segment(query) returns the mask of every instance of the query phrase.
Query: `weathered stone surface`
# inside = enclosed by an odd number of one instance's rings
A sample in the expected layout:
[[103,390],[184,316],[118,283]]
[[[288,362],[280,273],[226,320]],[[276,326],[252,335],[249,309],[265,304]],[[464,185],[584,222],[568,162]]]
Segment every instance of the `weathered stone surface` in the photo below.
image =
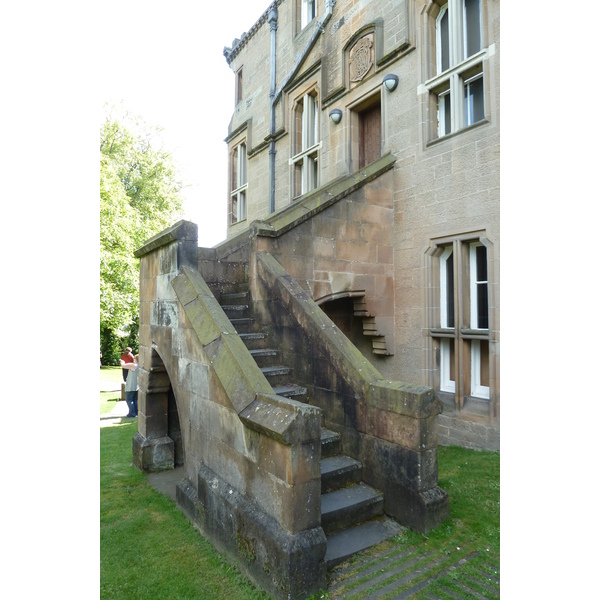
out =
[[249,501],[230,486],[213,471],[201,464],[198,474],[197,503],[193,497],[193,490],[189,488],[178,490],[178,494],[194,516],[200,529],[215,545],[220,551],[225,551],[234,558],[239,568],[257,584],[278,599],[305,598],[326,586],[324,557],[326,552],[326,539],[322,529],[318,527],[293,534],[284,529],[257,505]]
[[276,440],[286,444],[293,444],[320,439],[320,409],[311,406],[275,395],[263,394],[258,394],[256,400],[240,413],[240,419],[250,427],[262,432]]
[[134,436],[132,441],[133,461],[135,466],[139,469],[146,472],[157,471],[173,468],[174,462],[174,443],[172,439],[165,435],[165,436],[153,439],[148,439],[139,433]]

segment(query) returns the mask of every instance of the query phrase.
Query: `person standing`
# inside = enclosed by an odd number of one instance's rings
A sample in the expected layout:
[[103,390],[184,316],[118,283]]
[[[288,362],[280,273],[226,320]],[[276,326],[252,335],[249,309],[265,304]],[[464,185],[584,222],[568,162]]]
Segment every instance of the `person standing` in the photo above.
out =
[[134,355],[132,363],[126,363],[123,369],[128,372],[125,385],[125,395],[126,401],[129,411],[126,417],[136,417],[138,414],[138,355]]
[[128,374],[128,370],[125,365],[133,363],[134,357],[132,353],[132,347],[127,347],[121,356],[121,363],[122,369],[123,381],[126,382]]

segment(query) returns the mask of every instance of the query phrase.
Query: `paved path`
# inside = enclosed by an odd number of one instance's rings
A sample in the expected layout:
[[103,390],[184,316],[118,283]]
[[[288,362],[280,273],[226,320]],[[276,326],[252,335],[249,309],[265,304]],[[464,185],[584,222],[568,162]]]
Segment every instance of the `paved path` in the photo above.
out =
[[121,394],[121,388],[120,384],[102,377],[102,370],[100,373],[100,392],[114,392],[116,398],[120,398],[114,404],[114,406],[111,412],[100,417],[100,427],[111,425],[125,418],[128,413],[128,408],[125,401],[120,400]]

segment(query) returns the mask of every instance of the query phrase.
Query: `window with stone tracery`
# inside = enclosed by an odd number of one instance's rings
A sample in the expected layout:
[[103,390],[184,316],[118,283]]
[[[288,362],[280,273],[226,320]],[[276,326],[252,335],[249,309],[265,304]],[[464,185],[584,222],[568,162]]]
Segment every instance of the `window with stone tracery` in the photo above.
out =
[[490,50],[483,46],[483,0],[434,0],[430,4],[425,16],[425,32],[430,44],[425,49],[428,56],[428,78],[424,85],[425,90],[429,98],[430,139],[440,138],[485,120],[484,62]]
[[293,198],[298,197],[319,186],[319,165],[318,161],[320,145],[319,136],[319,102],[317,92],[313,90],[304,94],[296,101],[293,111],[293,144],[292,152],[293,156],[290,160],[292,171]]

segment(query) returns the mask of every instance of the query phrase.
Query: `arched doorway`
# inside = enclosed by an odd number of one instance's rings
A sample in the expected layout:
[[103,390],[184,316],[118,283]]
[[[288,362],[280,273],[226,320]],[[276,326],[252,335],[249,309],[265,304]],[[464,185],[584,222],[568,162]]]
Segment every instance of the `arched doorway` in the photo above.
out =
[[350,293],[341,297],[337,295],[331,299],[324,298],[318,301],[319,306],[344,334],[361,352],[364,356],[368,357],[371,349],[370,341],[364,337],[363,326],[363,316],[356,314],[355,303],[356,298],[362,299],[362,293],[359,297]]
[[150,472],[169,470],[184,464],[185,456],[183,439],[176,396],[177,390],[172,386],[168,371],[158,351],[157,346],[153,343],[149,362],[141,366],[147,375],[140,380],[138,431],[133,440],[133,448],[134,464],[143,471]]

